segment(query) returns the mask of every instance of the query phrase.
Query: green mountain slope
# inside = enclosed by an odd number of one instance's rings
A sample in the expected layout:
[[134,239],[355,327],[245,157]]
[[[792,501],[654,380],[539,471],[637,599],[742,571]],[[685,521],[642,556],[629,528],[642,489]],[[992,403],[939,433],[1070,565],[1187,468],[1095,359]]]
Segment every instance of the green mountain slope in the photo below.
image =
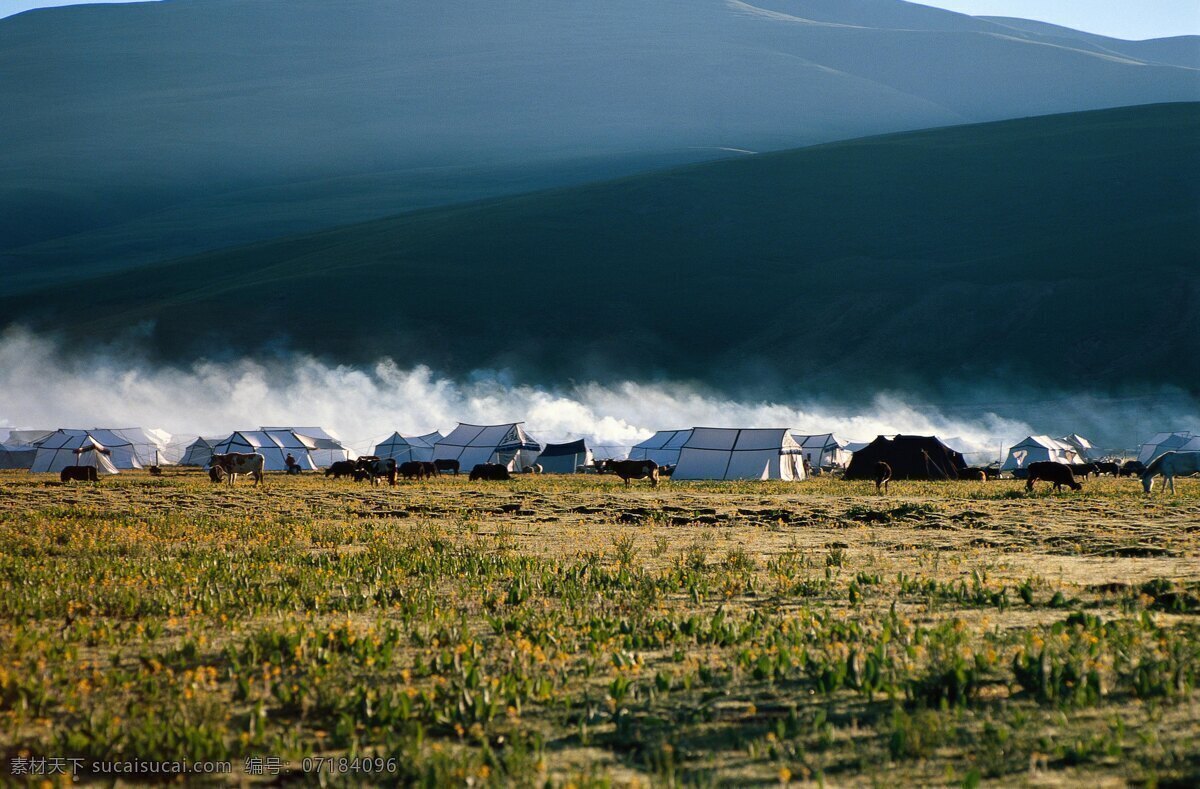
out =
[[171,358],[253,352],[270,340],[347,361],[388,353],[402,363],[424,362],[453,372],[497,365],[538,376],[683,375],[718,383],[771,381],[805,391],[971,381],[1094,388],[1146,383],[1200,389],[1200,104],[1171,104],[1082,113],[900,134],[695,166],[617,181],[428,211],[141,268],[126,274],[63,281],[29,296],[0,298],[2,315],[95,340],[140,327],[161,354]]

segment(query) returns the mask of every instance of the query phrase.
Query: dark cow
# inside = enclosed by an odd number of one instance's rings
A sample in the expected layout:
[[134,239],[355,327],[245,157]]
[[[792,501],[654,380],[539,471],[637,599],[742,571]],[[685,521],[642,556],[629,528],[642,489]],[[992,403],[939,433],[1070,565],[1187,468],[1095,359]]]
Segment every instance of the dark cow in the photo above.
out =
[[439,472],[452,472],[456,477],[459,473],[460,469],[460,462],[456,459],[436,459],[433,462]]
[[431,462],[425,461],[421,463],[426,478],[431,478],[441,475],[435,462]]
[[219,484],[224,481],[225,473],[221,467],[215,465],[210,467],[208,472],[211,482]]
[[213,454],[210,462],[210,466],[219,467],[223,471],[228,484],[232,486],[240,474],[249,474],[255,478],[255,487],[264,482],[265,457],[259,453],[228,453],[226,454]]
[[891,467],[887,462],[880,461],[876,463],[875,472],[875,482],[877,494],[881,492],[885,494],[888,492],[889,485],[893,472]]
[[381,478],[386,478],[390,486],[395,486],[397,482],[397,465],[395,459],[391,458],[382,459],[376,456],[363,456],[356,461],[356,470],[365,474],[373,486],[378,484]]
[[423,479],[428,475],[424,463],[420,461],[407,461],[402,463],[398,467],[399,473],[404,479],[409,480],[415,479],[419,480]]
[[631,480],[649,478],[653,487],[657,487],[660,476],[658,464],[652,460],[604,460],[599,466],[600,473],[614,473],[624,481],[627,487],[631,484]]
[[75,481],[98,482],[98,476],[96,468],[92,466],[65,466],[60,473],[60,479],[62,482]]
[[482,480],[489,481],[502,481],[511,479],[508,469],[505,465],[499,464],[486,463],[475,465],[471,471],[469,477],[470,481]]
[[1146,468],[1145,464],[1137,460],[1127,460],[1122,465],[1119,474],[1122,477],[1142,476],[1145,472]]
[[1080,490],[1083,486],[1076,481],[1070,465],[1050,461],[1034,462],[1028,466],[1028,476],[1026,482],[1026,491],[1032,492],[1036,481],[1045,481],[1053,484],[1055,491],[1059,491],[1064,485],[1074,490]]
[[539,464],[533,464],[522,468],[522,473],[527,474],[541,474],[543,471],[543,467]]
[[958,472],[958,479],[966,481],[986,481],[988,478],[987,472],[984,468],[974,467],[968,467]]
[[1099,476],[1099,469],[1094,463],[1076,463],[1070,465],[1073,475],[1085,480],[1094,474]]
[[673,464],[668,465],[660,465],[658,469],[660,478],[671,478],[677,466]]
[[1114,477],[1118,476],[1120,471],[1120,467],[1118,463],[1109,461],[1101,461],[1093,464],[1097,469],[1097,476],[1108,474]]
[[353,477],[357,467],[356,461],[344,460],[342,461],[337,461],[332,464],[325,470],[324,475],[327,477],[333,476],[337,480],[344,476],[348,476]]

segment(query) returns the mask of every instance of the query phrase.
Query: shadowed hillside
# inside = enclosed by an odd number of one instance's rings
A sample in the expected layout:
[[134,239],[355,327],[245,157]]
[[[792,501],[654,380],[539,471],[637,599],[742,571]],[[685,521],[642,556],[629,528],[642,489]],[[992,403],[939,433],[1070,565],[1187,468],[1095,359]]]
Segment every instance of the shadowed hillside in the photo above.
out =
[[1200,283],[1196,245],[1200,227],[1200,104],[1132,108],[909,133],[702,165],[596,185],[422,212],[150,267],[93,280],[73,279],[28,297],[0,301],[2,314],[98,339],[151,324],[153,346],[169,357],[247,352],[272,339],[345,360],[390,354],[402,363],[426,362],[452,371],[504,364],[539,376],[679,374],[716,382],[784,380],[807,389],[906,384],[924,388],[942,380],[1067,384],[1095,388],[1134,382],[1200,387],[1196,366],[1183,360],[1200,358]]
[[1154,102],[1200,99],[1200,73],[1157,55],[1162,49],[1026,29],[892,0],[557,0],[418,2],[414,0],[194,0],[179,2],[45,9],[0,20],[0,274],[45,266],[108,269],[502,193],[594,180],[712,157],[711,148],[774,150],[895,131]]

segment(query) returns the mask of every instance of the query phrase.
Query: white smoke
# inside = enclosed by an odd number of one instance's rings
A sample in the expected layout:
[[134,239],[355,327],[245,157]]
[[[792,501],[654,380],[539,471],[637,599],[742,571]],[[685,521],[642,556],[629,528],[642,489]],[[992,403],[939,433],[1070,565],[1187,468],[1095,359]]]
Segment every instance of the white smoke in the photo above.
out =
[[482,424],[524,421],[530,434],[544,442],[584,437],[597,446],[630,446],[659,430],[698,426],[785,427],[801,433],[834,433],[844,438],[868,441],[880,434],[909,433],[960,439],[956,444],[995,455],[1001,442],[1012,442],[1034,432],[1027,424],[984,411],[959,418],[895,394],[878,394],[869,408],[850,414],[834,405],[800,397],[793,403],[738,401],[688,385],[667,383],[593,382],[558,389],[514,382],[503,372],[477,372],[465,380],[453,380],[422,366],[405,369],[386,359],[369,368],[327,364],[303,354],[268,360],[200,361],[181,367],[151,365],[126,351],[97,351],[83,356],[64,354],[53,341],[15,327],[0,334],[0,425],[25,428],[160,427],[176,435],[224,436],[237,429],[253,429],[263,425],[323,426],[361,453],[397,429],[405,436],[452,429],[458,421]]

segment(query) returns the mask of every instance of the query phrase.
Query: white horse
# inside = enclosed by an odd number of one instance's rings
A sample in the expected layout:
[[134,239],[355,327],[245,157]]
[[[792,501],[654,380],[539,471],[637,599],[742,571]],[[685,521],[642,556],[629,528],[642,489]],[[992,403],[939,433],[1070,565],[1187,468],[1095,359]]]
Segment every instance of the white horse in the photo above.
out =
[[1164,478],[1163,491],[1169,486],[1173,495],[1175,491],[1174,478],[1178,476],[1187,476],[1200,473],[1200,451],[1191,451],[1185,452],[1171,451],[1165,453],[1152,461],[1147,467],[1142,476],[1142,482],[1144,491],[1149,494],[1152,490],[1154,476],[1161,474]]

